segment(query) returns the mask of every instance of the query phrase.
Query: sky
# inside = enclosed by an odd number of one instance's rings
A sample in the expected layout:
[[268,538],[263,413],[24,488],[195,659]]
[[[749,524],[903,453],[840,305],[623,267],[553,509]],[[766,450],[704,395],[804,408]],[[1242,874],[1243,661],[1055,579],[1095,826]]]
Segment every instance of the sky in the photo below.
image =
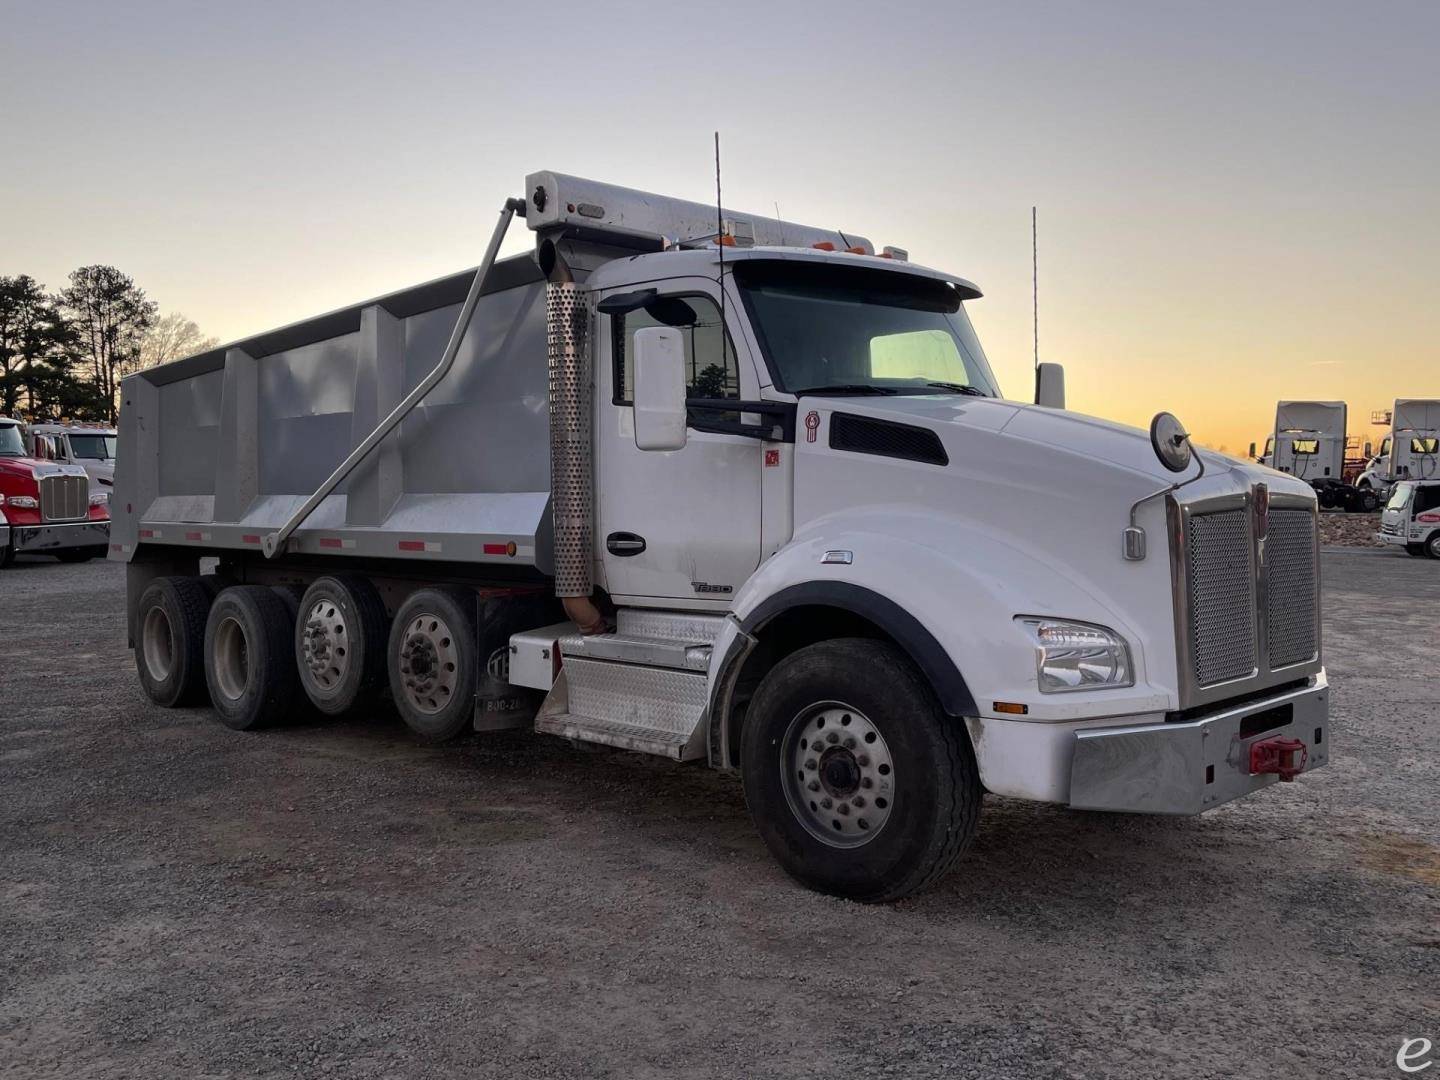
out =
[[[1143,426],[1158,409],[1174,410],[1203,443],[1240,452],[1271,429],[1277,398],[1347,400],[1351,433],[1370,437],[1369,414],[1401,396],[1440,397],[1440,129],[1440,3],[850,3],[511,3],[365,2],[0,2],[0,274],[28,273],[55,290],[75,266],[104,261],[129,272],[162,308],[195,318],[204,332],[228,341],[477,264],[499,208],[533,170],[550,169],[705,202],[713,199],[713,131],[721,131],[726,205],[861,234],[975,282],[985,294],[970,313],[1008,397],[1032,393],[1031,205],[1038,206],[1039,356],[1066,366],[1070,408]],[[504,250],[523,251],[531,236],[518,228]]]

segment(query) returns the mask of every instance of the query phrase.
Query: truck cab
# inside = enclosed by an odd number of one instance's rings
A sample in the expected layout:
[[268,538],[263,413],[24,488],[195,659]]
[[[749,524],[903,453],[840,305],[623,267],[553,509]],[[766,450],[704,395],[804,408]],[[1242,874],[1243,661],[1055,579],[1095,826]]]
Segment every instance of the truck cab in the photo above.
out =
[[109,494],[92,491],[85,469],[78,465],[32,457],[20,421],[0,416],[0,566],[8,565],[18,553],[50,554],[65,562],[77,562],[106,555],[109,536]]
[[1383,544],[1403,547],[1409,555],[1440,559],[1440,479],[1434,480],[1404,480],[1396,482],[1391,488],[1389,498],[1382,513],[1380,527],[1375,537]]
[[30,425],[25,434],[33,455],[38,458],[81,466],[90,478],[92,491],[107,491],[113,487],[113,478],[117,448],[117,432],[114,428],[95,425],[41,423]]

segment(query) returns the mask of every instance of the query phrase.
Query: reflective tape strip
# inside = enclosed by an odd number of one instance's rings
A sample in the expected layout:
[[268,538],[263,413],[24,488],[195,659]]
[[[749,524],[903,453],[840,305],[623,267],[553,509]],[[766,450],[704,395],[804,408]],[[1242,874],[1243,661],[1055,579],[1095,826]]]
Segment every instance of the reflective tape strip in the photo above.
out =
[[335,537],[321,537],[318,541],[319,547],[330,549],[353,549],[356,542],[352,539],[346,539]]
[[437,553],[442,551],[442,543],[417,540],[402,540],[397,542],[397,550],[411,552],[426,552]]

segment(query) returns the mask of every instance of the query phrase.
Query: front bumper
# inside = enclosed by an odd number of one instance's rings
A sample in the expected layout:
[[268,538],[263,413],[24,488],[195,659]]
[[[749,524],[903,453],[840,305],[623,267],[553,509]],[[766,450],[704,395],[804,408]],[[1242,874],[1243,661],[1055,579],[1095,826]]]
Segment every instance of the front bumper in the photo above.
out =
[[1267,740],[1296,739],[1305,746],[1304,772],[1328,762],[1328,686],[1323,673],[1303,688],[1220,710],[1193,721],[1077,730],[1071,768],[1069,806],[1080,809],[1163,814],[1197,814],[1275,783],[1277,774],[1251,772],[1251,745]]
[[110,521],[83,521],[71,523],[24,526],[11,525],[10,529],[16,552],[23,553],[43,553],[65,548],[84,547],[108,547],[110,531]]

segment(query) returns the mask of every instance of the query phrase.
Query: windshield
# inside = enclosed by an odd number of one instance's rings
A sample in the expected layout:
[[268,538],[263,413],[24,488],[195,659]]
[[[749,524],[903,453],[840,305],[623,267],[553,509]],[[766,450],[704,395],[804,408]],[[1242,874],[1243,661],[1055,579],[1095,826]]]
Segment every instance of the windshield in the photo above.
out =
[[895,394],[967,393],[990,397],[999,396],[995,380],[955,287],[944,281],[889,271],[787,261],[755,261],[740,263],[735,270],[752,321],[778,388],[792,393],[814,392]]
[[1391,493],[1386,506],[1387,510],[1404,510],[1408,504],[1412,493],[1412,485],[1401,483],[1395,486]]
[[72,454],[76,459],[113,460],[116,454],[117,436],[98,434],[72,434],[68,436]]
[[0,429],[0,456],[26,456],[25,450],[18,425],[2,425]]

